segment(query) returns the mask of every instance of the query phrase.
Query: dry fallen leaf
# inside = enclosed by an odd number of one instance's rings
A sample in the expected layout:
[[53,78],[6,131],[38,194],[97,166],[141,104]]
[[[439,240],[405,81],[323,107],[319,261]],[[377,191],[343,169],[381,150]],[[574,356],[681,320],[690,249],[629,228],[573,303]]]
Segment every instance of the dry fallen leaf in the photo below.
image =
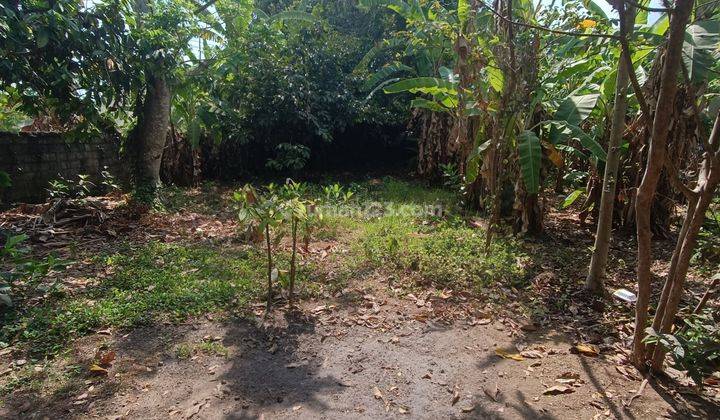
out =
[[575,392],[573,388],[561,385],[557,385],[546,389],[543,393],[545,395],[554,395],[567,394]]
[[459,390],[458,392],[457,386],[453,391],[453,397],[451,403],[452,407],[453,406],[459,401],[460,397]]
[[380,390],[376,385],[373,389],[373,394],[376,399],[380,399],[382,400],[384,398],[383,395]]
[[495,353],[500,357],[505,359],[509,359],[517,361],[523,361],[524,359],[520,354],[516,353],[511,353],[506,350],[498,348],[499,349],[495,349]]
[[558,376],[557,379],[580,379],[580,375],[577,373],[566,371]]
[[543,353],[537,350],[524,350],[519,354],[523,357],[531,359],[539,359],[543,357]]
[[638,378],[632,371],[621,365],[616,365],[615,367],[617,371],[627,378],[628,379],[633,380],[637,380]]
[[108,374],[108,370],[96,364],[92,364],[89,370],[92,374],[97,375],[106,375]]
[[113,361],[116,359],[116,354],[114,351],[110,350],[100,356],[98,364],[103,367],[107,368],[111,366]]
[[600,350],[598,346],[593,344],[583,343],[579,343],[571,348],[571,352],[593,357],[600,355]]

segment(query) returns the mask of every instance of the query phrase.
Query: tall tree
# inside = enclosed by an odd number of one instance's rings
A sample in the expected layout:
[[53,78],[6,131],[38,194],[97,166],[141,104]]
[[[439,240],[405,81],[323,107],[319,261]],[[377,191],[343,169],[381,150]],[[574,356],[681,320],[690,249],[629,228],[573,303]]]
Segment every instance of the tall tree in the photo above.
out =
[[639,368],[644,369],[646,359],[644,338],[648,317],[648,310],[651,292],[651,266],[652,258],[651,247],[650,210],[655,192],[665,161],[666,144],[673,105],[678,83],[677,81],[682,59],[685,31],[695,0],[677,0],[671,15],[665,59],[661,75],[661,84],[654,116],[645,172],[637,192],[635,209],[638,250],[637,272],[638,282],[638,298],[636,305],[635,330],[633,344],[633,362]]
[[153,201],[155,192],[160,183],[160,167],[170,121],[170,111],[172,96],[172,87],[178,68],[184,64],[191,40],[199,35],[199,30],[196,7],[194,3],[178,0],[135,0],[131,8],[127,10],[130,38],[134,41],[130,46],[135,55],[128,58],[133,66],[139,70],[136,86],[136,103],[134,112],[137,124],[128,138],[128,148],[133,166],[132,175],[137,199],[141,201]]
[[617,183],[618,169],[621,151],[620,145],[626,125],[627,97],[630,74],[634,70],[631,66],[631,54],[628,39],[632,36],[635,19],[635,7],[630,4],[626,5],[624,0],[619,0],[616,5],[620,16],[620,36],[623,40],[618,65],[612,118],[606,158],[602,192],[594,246],[585,288],[593,293],[600,294],[604,291],[604,281],[613,221],[613,214]]

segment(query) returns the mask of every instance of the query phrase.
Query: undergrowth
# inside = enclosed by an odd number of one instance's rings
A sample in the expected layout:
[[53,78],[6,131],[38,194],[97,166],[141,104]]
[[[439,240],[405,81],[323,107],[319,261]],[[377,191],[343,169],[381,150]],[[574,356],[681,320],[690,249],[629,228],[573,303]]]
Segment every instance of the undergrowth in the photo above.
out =
[[410,223],[407,219],[390,217],[380,219],[365,226],[364,234],[357,246],[363,253],[368,262],[374,266],[414,272],[439,287],[450,287],[479,289],[493,282],[506,282],[518,285],[525,277],[522,261],[526,258],[518,244],[511,240],[499,239],[492,242],[490,253],[486,255],[484,249],[485,236],[483,231],[467,226],[464,221],[458,218],[451,218],[432,223],[420,224]]
[[60,352],[68,340],[95,330],[110,327],[130,327],[160,321],[178,321],[194,315],[221,309],[241,309],[256,295],[263,280],[263,256],[258,250],[225,251],[198,246],[159,243],[155,242],[138,247],[127,246],[114,254],[97,258],[98,273],[111,272],[106,276],[97,278],[94,285],[80,291],[66,290],[57,296],[29,309],[15,311],[5,315],[0,333],[0,341],[8,344],[25,343],[34,354],[45,355]]
[[[44,359],[66,352],[73,339],[107,328],[127,329],[138,326],[180,321],[209,312],[224,311],[245,312],[249,303],[260,299],[266,280],[266,259],[261,247],[249,244],[230,248],[207,244],[149,242],[144,244],[124,244],[111,254],[93,257],[91,273],[83,273],[89,280],[85,287],[64,285],[30,305],[21,305],[2,315],[0,330],[0,348],[11,346],[27,350],[31,365]],[[314,241],[337,241],[350,251],[328,254],[339,287],[365,270],[388,270],[406,286],[414,286],[406,279],[419,277],[437,286],[478,290],[492,282],[504,282],[518,285],[525,277],[523,262],[527,257],[515,240],[497,237],[488,256],[484,252],[484,231],[475,227],[470,227],[452,205],[458,201],[454,192],[390,178],[333,188],[345,194],[343,200],[327,200],[334,207],[323,216],[312,235]],[[188,191],[165,189],[166,211],[199,211],[217,214],[227,210],[222,189],[208,184]],[[306,260],[299,268],[298,279],[301,294],[314,294],[325,275],[314,262]],[[195,347],[176,349],[180,359],[195,350],[221,355],[227,351],[216,343],[203,343]],[[285,285],[289,258],[288,252],[277,249],[274,256],[276,265],[280,270],[278,282]],[[329,189],[312,184],[309,189],[310,198],[321,202]]]

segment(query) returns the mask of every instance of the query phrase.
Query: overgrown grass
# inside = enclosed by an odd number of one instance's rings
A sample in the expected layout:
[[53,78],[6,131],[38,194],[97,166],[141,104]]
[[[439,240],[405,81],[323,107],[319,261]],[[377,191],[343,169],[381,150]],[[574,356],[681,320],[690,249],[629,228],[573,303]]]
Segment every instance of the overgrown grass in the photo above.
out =
[[527,259],[519,245],[514,240],[498,239],[493,241],[489,255],[484,254],[484,231],[467,226],[463,220],[453,217],[433,223],[421,224],[411,223],[405,218],[387,217],[366,225],[364,233],[356,248],[362,252],[368,262],[374,266],[414,272],[424,279],[440,287],[472,288],[478,289],[492,282],[504,282],[518,285],[525,277],[523,261]]
[[265,256],[258,250],[227,251],[199,246],[157,243],[151,243],[140,247],[128,246],[115,254],[98,258],[97,266],[99,274],[109,270],[110,276],[98,278],[97,284],[78,294],[69,290],[55,299],[50,299],[35,307],[6,315],[0,333],[0,341],[8,343],[25,343],[32,352],[41,355],[53,354],[61,351],[68,340],[95,330],[110,327],[128,327],[162,321],[178,321],[190,316],[221,309],[241,309],[258,294],[264,279],[263,265]]
[[[95,277],[86,289],[62,289],[31,307],[23,307],[3,315],[0,331],[0,345],[21,345],[40,357],[60,353],[73,338],[108,327],[125,328],[167,321],[175,322],[200,314],[222,310],[243,310],[251,300],[260,299],[265,287],[266,263],[264,252],[261,246],[226,248],[206,244],[200,245],[181,243],[168,244],[155,242],[147,244],[126,244],[111,255],[98,256],[94,263]],[[413,273],[441,287],[479,288],[493,281],[517,283],[524,278],[522,250],[514,241],[500,238],[495,240],[489,257],[484,256],[484,232],[470,227],[451,208],[457,197],[450,191],[386,177],[380,181],[352,185],[356,194],[352,200],[341,204],[352,209],[346,213],[328,214],[313,232],[313,240],[340,240],[348,245],[352,252],[332,255],[334,271],[347,273],[347,280],[360,268],[382,268]],[[298,282],[316,281],[323,276],[313,264],[307,262],[299,267]],[[280,283],[286,280],[282,273],[289,266],[287,253],[278,251],[274,257],[277,267],[281,270]],[[176,191],[177,208],[191,208],[193,201]],[[195,199],[215,205],[223,200],[204,199],[205,193]],[[306,283],[308,294],[314,291],[313,283]],[[320,194],[320,188],[314,185],[312,194]],[[439,209],[443,213],[432,215],[427,212]]]
[[368,190],[369,196],[379,201],[384,201],[397,203],[401,203],[407,205],[416,205],[441,204],[448,208],[455,202],[457,197],[455,192],[442,188],[434,187],[430,187],[418,182],[406,181],[390,177],[383,177],[380,184],[368,184]]
[[457,213],[457,196],[451,191],[387,177],[380,182],[361,184],[355,201],[346,206],[369,211],[348,215],[333,215],[326,217],[317,236],[331,238],[339,232],[346,232],[345,239],[351,246],[351,253],[340,262],[348,272],[347,277],[362,267],[381,268],[414,273],[437,286],[479,289],[494,281],[520,285],[526,278],[524,264],[528,259],[519,243],[512,239],[497,237],[493,242],[489,256],[485,255],[484,248],[485,234],[483,230],[469,226]]

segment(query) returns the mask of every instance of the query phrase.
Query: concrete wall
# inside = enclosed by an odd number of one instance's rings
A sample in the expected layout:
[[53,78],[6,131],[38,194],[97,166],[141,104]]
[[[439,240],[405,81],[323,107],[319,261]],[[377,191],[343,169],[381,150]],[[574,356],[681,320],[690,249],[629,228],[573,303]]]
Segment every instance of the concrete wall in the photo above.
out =
[[46,190],[50,181],[62,177],[76,180],[79,174],[89,174],[94,183],[100,179],[100,174],[106,166],[108,171],[118,178],[122,178],[124,172],[119,153],[119,141],[110,137],[96,140],[67,140],[63,135],[54,133],[0,133],[0,169],[10,175],[12,186],[0,192],[0,205],[5,206],[10,204],[23,202],[32,203],[43,202],[48,194]]

